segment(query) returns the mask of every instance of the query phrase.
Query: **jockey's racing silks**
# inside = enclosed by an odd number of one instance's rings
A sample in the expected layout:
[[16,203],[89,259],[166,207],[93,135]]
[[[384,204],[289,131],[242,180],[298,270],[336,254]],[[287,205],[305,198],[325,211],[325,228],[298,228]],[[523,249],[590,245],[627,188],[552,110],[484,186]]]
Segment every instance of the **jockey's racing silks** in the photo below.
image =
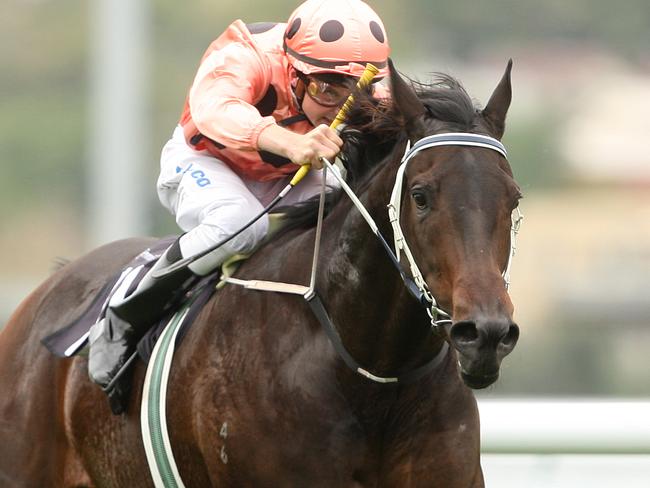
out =
[[[296,83],[296,74],[283,49],[283,38],[286,28],[286,23],[263,23],[247,25],[237,19],[210,45],[204,54],[195,78],[189,91],[179,123],[183,128],[186,141],[197,150],[205,150],[226,163],[239,175],[253,180],[264,181],[280,178],[296,172],[296,166],[287,159],[258,150],[258,139],[261,132],[272,124],[282,125],[295,132],[303,135],[314,128],[303,115],[291,88]],[[381,96],[388,96],[381,88],[374,93]]]

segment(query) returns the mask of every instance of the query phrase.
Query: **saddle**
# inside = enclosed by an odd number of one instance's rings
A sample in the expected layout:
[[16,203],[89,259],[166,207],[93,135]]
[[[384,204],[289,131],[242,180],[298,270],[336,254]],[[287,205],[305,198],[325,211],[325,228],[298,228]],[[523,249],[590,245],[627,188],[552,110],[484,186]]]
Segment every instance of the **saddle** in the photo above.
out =
[[[111,297],[118,287],[125,275],[138,268],[139,270],[130,288],[135,289],[150,268],[178,236],[170,236],[159,240],[137,256],[122,270],[107,281],[88,307],[71,323],[45,338],[41,341],[50,352],[59,357],[64,358],[80,355],[87,354],[88,335],[90,328],[104,317]],[[186,303],[191,302],[190,309],[177,335],[177,345],[181,342],[189,327],[204,305],[216,291],[221,275],[231,275],[233,271],[246,256],[236,255],[219,268],[196,283],[188,293],[187,298],[173,309],[167,312],[157,323],[153,324],[139,342],[137,348],[139,356],[144,362],[148,362],[156,342],[172,315]]]
[[[93,325],[104,317],[110,299],[120,283],[121,279],[133,269],[142,267],[126,295],[135,289],[150,268],[178,236],[172,235],[160,239],[139,254],[118,273],[110,278],[100,290],[90,305],[71,323],[40,341],[53,355],[63,358],[86,354],[89,330]],[[236,254],[224,262],[221,266],[194,285],[188,293],[187,298],[165,314],[157,323],[152,325],[148,331],[139,342],[137,348],[140,358],[147,364],[157,340],[171,317],[187,303],[191,302],[190,309],[177,335],[176,345],[180,344],[187,331],[202,308],[218,288],[222,288],[227,283],[222,279],[231,277],[241,264],[250,255]],[[284,214],[280,212],[268,213],[269,227],[265,241],[272,239],[275,234],[282,230],[285,224]]]

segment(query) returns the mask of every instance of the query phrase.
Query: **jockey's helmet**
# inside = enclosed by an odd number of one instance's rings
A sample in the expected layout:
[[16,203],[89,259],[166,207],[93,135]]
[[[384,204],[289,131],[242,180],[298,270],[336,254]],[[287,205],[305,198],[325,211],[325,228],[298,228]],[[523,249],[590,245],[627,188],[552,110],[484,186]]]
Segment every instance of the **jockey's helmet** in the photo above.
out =
[[385,77],[388,73],[387,60],[390,50],[383,22],[370,6],[360,0],[307,0],[290,15],[284,37],[284,49],[291,63],[296,70],[304,74],[336,73],[349,76],[360,77],[364,70],[366,63],[371,63],[380,70],[376,78]]

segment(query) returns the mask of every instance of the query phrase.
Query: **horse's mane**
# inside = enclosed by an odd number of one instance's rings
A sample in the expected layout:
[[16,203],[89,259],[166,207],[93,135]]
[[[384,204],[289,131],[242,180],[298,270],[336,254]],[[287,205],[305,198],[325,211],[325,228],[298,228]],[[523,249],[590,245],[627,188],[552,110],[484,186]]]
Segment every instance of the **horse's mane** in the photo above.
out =
[[[347,169],[347,181],[354,191],[368,181],[391,154],[399,142],[407,138],[405,128],[406,122],[395,105],[390,99],[378,100],[362,92],[346,116],[346,124],[341,134],[345,144],[339,156]],[[471,131],[475,124],[479,110],[459,81],[451,76],[440,73],[434,73],[434,82],[424,83],[409,79],[410,83],[427,111],[428,121],[450,131]],[[282,207],[277,210],[284,213],[285,226],[282,233],[295,228],[307,228],[315,226],[319,195],[292,207]],[[341,197],[343,190],[335,190],[328,193],[325,208],[326,214]]]
[[[467,131],[474,127],[478,111],[476,104],[470,97],[460,82],[451,76],[443,73],[434,73],[434,81],[430,83],[424,83],[409,78],[409,82],[427,111],[427,120],[449,130]],[[346,119],[347,127],[365,134],[366,139],[373,139],[375,143],[395,144],[405,133],[405,121],[396,106],[392,103],[390,99],[378,102],[367,96],[354,106]]]

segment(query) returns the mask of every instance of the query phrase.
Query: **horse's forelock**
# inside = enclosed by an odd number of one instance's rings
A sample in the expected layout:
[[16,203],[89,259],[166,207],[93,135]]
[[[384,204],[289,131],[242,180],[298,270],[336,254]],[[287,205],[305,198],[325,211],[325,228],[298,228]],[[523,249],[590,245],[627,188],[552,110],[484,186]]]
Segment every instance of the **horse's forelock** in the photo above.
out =
[[455,130],[469,131],[475,126],[479,111],[477,106],[459,81],[449,75],[439,73],[435,75],[435,83],[416,86],[419,97],[425,106],[430,117],[439,123],[450,125]]

